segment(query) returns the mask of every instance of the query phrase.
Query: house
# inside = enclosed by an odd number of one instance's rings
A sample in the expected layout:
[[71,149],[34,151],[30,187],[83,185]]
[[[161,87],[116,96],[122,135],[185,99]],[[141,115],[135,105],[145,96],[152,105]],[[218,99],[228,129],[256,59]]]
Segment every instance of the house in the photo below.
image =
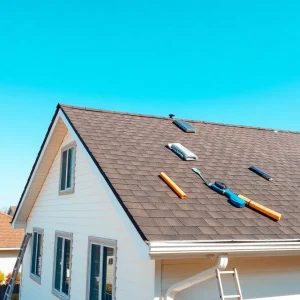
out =
[[12,272],[15,264],[24,235],[24,229],[17,229],[15,230],[11,228],[11,224],[12,218],[10,215],[0,212],[0,271],[6,275]]
[[[173,124],[173,119],[160,117],[106,111],[62,105],[58,105],[25,187],[12,222],[13,228],[23,228],[34,236],[27,248],[23,263],[21,290],[22,300],[46,299],[157,300],[161,299],[192,300],[200,299],[211,300],[220,298],[214,270],[237,268],[244,299],[285,300],[300,299],[300,133],[195,121],[186,121],[196,129],[196,133],[186,133]],[[237,208],[229,204],[225,197],[208,188],[190,168],[199,168],[210,181],[224,180],[232,190],[242,194],[282,214],[282,219],[278,222],[247,207]],[[184,161],[165,146],[178,141],[198,156],[198,161]],[[187,194],[187,199],[180,199],[158,175],[163,171]],[[269,181],[248,170],[251,164],[272,175],[273,180]],[[225,294],[237,294],[232,288],[233,279],[229,276],[223,279]]]
[[15,212],[16,208],[16,206],[10,206],[7,213],[8,215],[13,216]]

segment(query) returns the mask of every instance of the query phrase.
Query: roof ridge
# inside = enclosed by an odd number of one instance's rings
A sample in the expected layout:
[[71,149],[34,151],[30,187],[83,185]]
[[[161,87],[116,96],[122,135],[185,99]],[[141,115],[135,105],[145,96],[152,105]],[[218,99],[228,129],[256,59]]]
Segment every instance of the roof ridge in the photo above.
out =
[[[179,119],[190,122],[198,123],[207,124],[218,126],[233,127],[249,129],[263,130],[268,131],[276,131],[284,133],[287,133],[300,134],[300,131],[287,130],[271,128],[267,128],[254,126],[246,125],[228,124],[209,121],[195,120],[192,119],[178,118]],[[94,108],[85,107],[69,105],[60,103],[57,105],[61,107],[66,107],[76,109],[91,111],[107,113],[125,115],[143,117],[148,118],[152,118],[170,120],[170,118],[168,117],[144,114],[134,113],[123,112],[110,110],[106,110]]]

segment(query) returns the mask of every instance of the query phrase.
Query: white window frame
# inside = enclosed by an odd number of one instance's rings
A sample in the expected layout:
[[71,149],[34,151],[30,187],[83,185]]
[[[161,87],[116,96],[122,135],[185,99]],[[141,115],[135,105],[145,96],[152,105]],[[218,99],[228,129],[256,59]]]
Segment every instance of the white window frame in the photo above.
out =
[[[59,195],[66,194],[74,193],[75,185],[75,176],[76,156],[76,142],[74,141],[70,143],[61,148],[60,163],[60,168],[59,187]],[[74,166],[73,173],[71,179],[71,187],[69,188],[67,188],[67,184],[68,168],[68,161],[69,155],[67,156],[66,167],[65,185],[65,189],[61,189],[61,185],[63,164],[63,153],[74,147]]]
[[86,295],[86,300],[89,300],[90,288],[90,283],[91,261],[91,255],[92,245],[98,245],[101,247],[100,254],[100,275],[101,281],[100,279],[99,298],[101,300],[102,298],[102,290],[103,262],[103,247],[107,247],[115,249],[114,250],[114,258],[113,256],[114,264],[113,275],[113,279],[112,300],[116,300],[116,280],[117,258],[117,241],[115,240],[107,239],[103,238],[93,237],[90,236],[88,239],[88,255],[87,274]]
[[[54,253],[53,267],[52,290],[52,294],[54,295],[58,298],[62,300],[70,299],[71,287],[71,282],[72,266],[72,262],[73,242],[73,233],[70,233],[61,231],[57,231],[55,232]],[[70,266],[69,287],[69,294],[67,295],[62,292],[55,289],[55,279],[56,267],[57,247],[57,242],[58,238],[62,238],[63,240],[63,244],[62,259],[61,268],[63,267],[64,263],[64,240],[66,239],[70,240]],[[61,276],[60,281],[62,284],[62,279],[63,273],[61,270]]]
[[[32,266],[33,255],[34,239],[34,233],[36,233],[41,236],[40,238],[42,241],[42,252],[43,250],[44,242],[44,229],[35,227],[33,229],[31,248],[31,256],[30,273],[30,277],[39,284],[41,284],[42,268],[43,263],[41,261],[41,272],[40,276],[31,272]],[[37,263],[37,254],[38,252],[36,251],[35,263]],[[42,258],[41,258],[43,261],[43,252],[42,253]],[[36,245],[37,248],[38,244],[38,242]]]

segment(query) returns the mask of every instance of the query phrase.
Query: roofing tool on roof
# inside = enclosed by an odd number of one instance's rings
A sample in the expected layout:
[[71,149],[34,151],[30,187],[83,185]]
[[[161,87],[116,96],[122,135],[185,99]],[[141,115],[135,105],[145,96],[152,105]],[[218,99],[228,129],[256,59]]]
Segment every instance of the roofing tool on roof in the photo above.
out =
[[262,205],[254,201],[253,201],[246,197],[242,195],[238,195],[241,199],[245,200],[248,206],[262,213],[263,214],[268,216],[278,221],[281,219],[281,214]]
[[237,195],[230,190],[228,188],[226,184],[222,182],[217,181],[214,183],[208,183],[204,178],[201,172],[196,168],[192,168],[193,171],[201,177],[205,184],[213,190],[222,195],[226,196],[228,198],[228,202],[234,206],[240,208],[244,207],[246,205],[246,201],[245,201],[237,196]]
[[188,198],[187,197],[186,193],[185,193],[168,177],[163,171],[162,173],[161,171],[160,176],[166,183],[170,188],[172,188],[175,193],[182,199]]
[[259,175],[267,180],[271,181],[272,180],[273,180],[272,176],[268,174],[253,166],[250,166],[249,169],[250,170]]
[[183,146],[179,143],[170,143],[167,145],[169,149],[170,149],[180,156],[183,160],[198,160],[198,157],[192,152]]

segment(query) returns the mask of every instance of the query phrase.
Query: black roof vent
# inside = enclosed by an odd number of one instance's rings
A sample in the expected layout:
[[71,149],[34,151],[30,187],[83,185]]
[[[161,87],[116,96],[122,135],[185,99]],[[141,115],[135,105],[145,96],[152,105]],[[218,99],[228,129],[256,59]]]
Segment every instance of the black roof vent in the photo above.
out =
[[196,132],[196,129],[191,125],[189,123],[182,120],[174,120],[173,123],[177,126],[184,131],[189,133],[193,133]]
[[172,118],[176,115],[172,114],[169,114],[169,118],[173,119]]

